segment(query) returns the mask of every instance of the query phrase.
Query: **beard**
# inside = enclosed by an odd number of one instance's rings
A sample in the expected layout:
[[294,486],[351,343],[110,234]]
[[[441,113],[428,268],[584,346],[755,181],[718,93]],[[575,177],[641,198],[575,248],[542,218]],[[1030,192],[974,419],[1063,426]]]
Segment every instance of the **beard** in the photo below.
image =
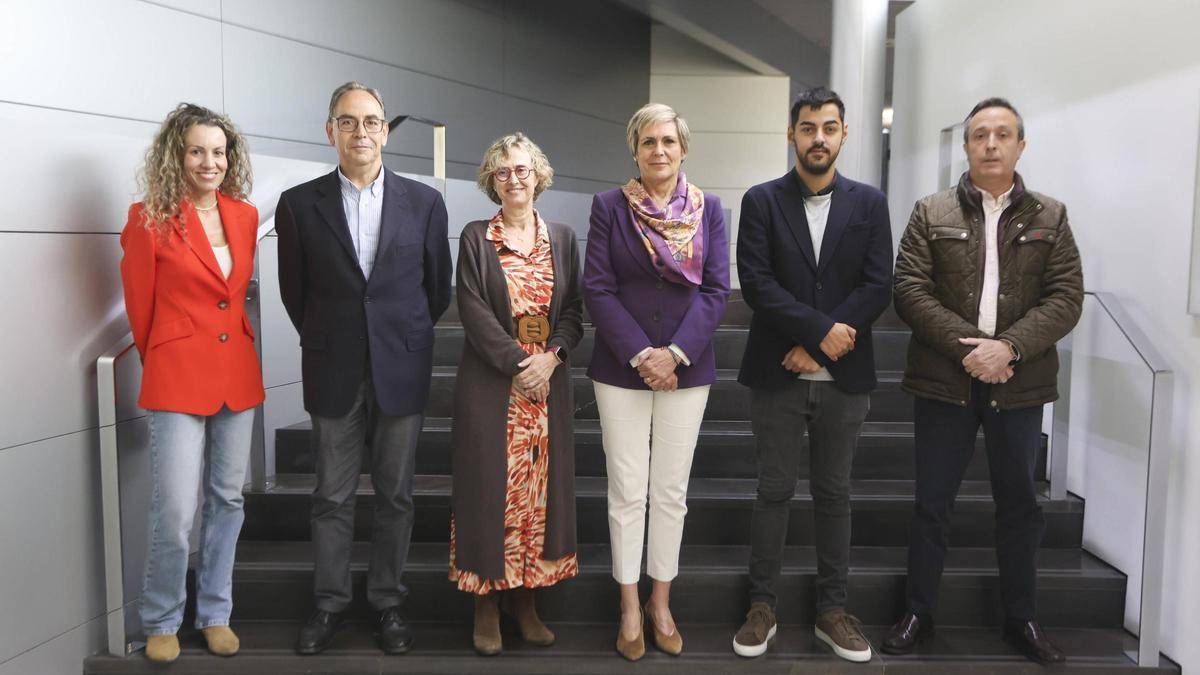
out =
[[[825,145],[810,149],[806,152],[802,154],[796,148],[796,155],[797,161],[804,170],[813,175],[823,175],[829,172],[833,167],[841,148],[834,150]],[[823,149],[827,156],[821,160],[814,159],[811,154],[813,150],[818,148]]]

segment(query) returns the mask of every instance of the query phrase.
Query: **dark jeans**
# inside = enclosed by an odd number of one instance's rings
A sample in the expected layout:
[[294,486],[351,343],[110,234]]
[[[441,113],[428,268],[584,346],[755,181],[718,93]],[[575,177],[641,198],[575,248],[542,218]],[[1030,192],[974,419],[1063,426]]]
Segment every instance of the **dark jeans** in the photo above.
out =
[[845,606],[851,532],[850,473],[858,436],[869,409],[869,394],[844,394],[833,382],[798,380],[779,390],[751,389],[751,421],[757,449],[758,485],[751,526],[750,591],[751,602],[767,602],[773,609],[777,602],[775,587],[780,573],[789,520],[789,503],[795,492],[804,433],[809,435],[810,491],[813,499],[817,560],[817,613]]
[[312,496],[312,537],[315,549],[314,591],[316,608],[331,612],[342,612],[351,602],[350,560],[353,536],[356,493],[368,439],[371,453],[371,478],[374,490],[374,513],[371,551],[367,582],[367,600],[373,608],[380,610],[403,604],[407,595],[401,576],[407,556],[414,519],[412,495],[416,448],[423,418],[421,414],[400,417],[383,414],[376,401],[369,370],[348,414],[335,419],[311,415],[317,460],[317,485]]
[[990,406],[989,385],[973,380],[970,403],[965,407],[917,397],[914,408],[917,483],[909,546],[907,596],[908,610],[921,614],[934,613],[947,545],[949,518],[961,481],[974,449],[976,434],[981,424],[984,432],[993,497],[996,505],[996,545],[1003,605],[1009,619],[1024,621],[1035,617],[1036,557],[1046,523],[1038,501],[1034,481],[1036,456],[1040,438],[1043,406],[998,411]]

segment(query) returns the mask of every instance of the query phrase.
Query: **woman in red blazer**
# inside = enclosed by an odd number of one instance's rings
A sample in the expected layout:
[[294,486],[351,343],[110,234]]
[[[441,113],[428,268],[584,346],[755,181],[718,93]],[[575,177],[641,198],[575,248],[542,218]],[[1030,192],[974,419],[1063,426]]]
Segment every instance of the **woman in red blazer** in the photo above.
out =
[[246,143],[228,118],[200,106],[181,104],[167,116],[147,153],[142,173],[145,200],[132,205],[120,240],[124,251],[121,267],[127,314],[144,369],[139,404],[148,411],[153,482],[141,614],[149,659],[172,662],[180,654],[176,634],[182,622],[190,535],[200,487],[204,496],[198,558],[196,627],[202,630],[210,652],[227,657],[237,652],[240,643],[229,627],[234,550],[243,519],[241,490],[249,455],[254,408],[265,399],[261,372],[243,302],[253,270],[258,220],[256,208],[245,201],[252,182]]

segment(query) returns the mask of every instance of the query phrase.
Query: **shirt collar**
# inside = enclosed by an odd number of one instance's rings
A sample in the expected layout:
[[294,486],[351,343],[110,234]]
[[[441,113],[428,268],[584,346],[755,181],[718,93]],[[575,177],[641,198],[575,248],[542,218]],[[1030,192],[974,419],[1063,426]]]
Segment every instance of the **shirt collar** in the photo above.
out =
[[982,206],[986,211],[991,211],[1002,210],[1010,204],[1011,200],[1011,196],[1016,186],[1015,181],[1012,186],[998,197],[994,197],[991,193],[985,190],[980,190]]
[[818,192],[814,193],[794,169],[792,175],[799,187],[803,198],[806,199],[816,196],[824,196],[832,194],[838,179],[838,175],[834,169],[835,175],[833,180],[824,188]]
[[[378,197],[381,193],[384,183],[384,167],[381,165],[378,176],[363,189],[369,191],[373,196]],[[353,194],[358,194],[362,191],[350,181],[341,170],[339,165],[337,172],[338,178],[343,191],[348,190]]]

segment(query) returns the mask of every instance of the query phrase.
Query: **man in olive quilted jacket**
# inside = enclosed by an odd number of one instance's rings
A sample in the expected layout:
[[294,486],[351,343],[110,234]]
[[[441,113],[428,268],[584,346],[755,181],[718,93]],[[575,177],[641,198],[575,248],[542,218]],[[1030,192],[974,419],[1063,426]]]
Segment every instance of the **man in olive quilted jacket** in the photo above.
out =
[[1081,263],[1062,203],[1027,189],[1014,168],[1025,147],[1023,120],[1012,104],[1001,98],[988,98],[975,106],[964,122],[964,146],[970,166],[956,187],[918,200],[900,244],[895,273],[894,297],[898,314],[913,330],[902,388],[915,396],[916,491],[909,546],[906,612],[881,645],[886,653],[908,653],[917,641],[929,637],[946,550],[949,515],[982,424],[996,509],[996,545],[1005,618],[1003,637],[1034,661],[1047,664],[1065,661],[1065,655],[1045,636],[1035,617],[1036,554],[1045,528],[1034,480],[1044,404],[1057,399],[1057,342],[1073,328],[1081,313],[1083,294]]

